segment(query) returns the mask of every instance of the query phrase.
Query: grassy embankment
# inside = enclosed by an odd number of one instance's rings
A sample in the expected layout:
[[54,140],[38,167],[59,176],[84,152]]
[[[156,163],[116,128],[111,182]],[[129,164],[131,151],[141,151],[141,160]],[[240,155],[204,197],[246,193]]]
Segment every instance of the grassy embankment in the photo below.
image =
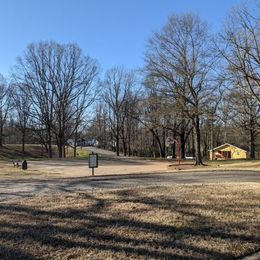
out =
[[[27,171],[23,171],[21,168],[21,164],[23,160],[40,160],[47,159],[47,155],[46,151],[42,149],[41,145],[26,145],[26,152],[24,153],[21,152],[21,145],[8,145],[0,148],[0,177],[6,176],[10,176],[14,178],[23,176],[24,175],[28,176],[28,175],[32,176],[39,175],[44,175],[49,176],[44,169],[37,169],[29,167]],[[69,147],[66,149],[67,157],[63,160],[82,159],[86,160],[88,157],[88,153],[85,149],[77,148],[77,157],[75,158],[73,157],[74,153],[73,148]],[[57,150],[55,146],[53,149],[53,159],[57,159]],[[19,167],[13,167],[12,161],[19,163]]]
[[[42,159],[47,159],[48,156],[46,151],[41,145],[33,144],[29,144],[25,146],[25,153],[21,153],[21,145],[6,145],[2,147],[0,147],[0,160],[20,160],[25,159],[29,160]],[[77,150],[77,158],[80,159],[86,159],[88,156],[88,152],[85,150],[78,147]],[[74,154],[72,147],[68,147],[64,150],[66,150],[66,157],[72,159]],[[53,146],[53,158],[57,160],[57,150],[56,146]]]

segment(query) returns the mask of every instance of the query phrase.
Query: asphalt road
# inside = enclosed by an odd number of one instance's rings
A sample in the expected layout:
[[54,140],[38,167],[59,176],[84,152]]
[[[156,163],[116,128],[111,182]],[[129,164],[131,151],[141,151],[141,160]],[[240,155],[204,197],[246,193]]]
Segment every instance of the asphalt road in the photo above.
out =
[[260,172],[240,171],[219,171],[215,172],[183,172],[147,174],[125,175],[98,177],[90,177],[70,178],[42,180],[38,179],[6,179],[0,180],[0,201],[5,201],[12,198],[19,198],[41,194],[61,193],[68,192],[77,192],[98,189],[110,189],[132,187],[140,187],[162,185],[191,184],[225,183],[227,182],[242,183],[249,182],[260,183]]

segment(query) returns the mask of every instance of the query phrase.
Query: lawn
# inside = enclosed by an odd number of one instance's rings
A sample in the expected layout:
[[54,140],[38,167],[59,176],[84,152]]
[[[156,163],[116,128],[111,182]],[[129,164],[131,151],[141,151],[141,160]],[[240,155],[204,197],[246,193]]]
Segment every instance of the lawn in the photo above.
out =
[[232,259],[256,252],[260,249],[259,225],[260,215],[260,184],[231,184],[222,185],[176,185],[172,187],[160,187],[108,190],[104,191],[92,190],[88,192],[72,193],[62,193],[54,195],[43,195],[0,203],[0,259],[143,259],[186,259],[190,258],[203,259]]

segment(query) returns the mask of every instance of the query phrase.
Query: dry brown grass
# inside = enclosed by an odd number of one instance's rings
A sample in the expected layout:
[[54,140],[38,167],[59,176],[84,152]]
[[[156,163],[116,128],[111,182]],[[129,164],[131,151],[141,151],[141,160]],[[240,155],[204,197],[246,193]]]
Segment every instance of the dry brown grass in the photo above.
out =
[[259,250],[259,221],[260,215],[259,208],[260,184],[246,184],[208,185],[177,185],[173,187],[157,187],[113,190],[101,192],[93,190],[88,192],[71,194],[63,193],[50,196],[41,196],[18,200],[14,200],[0,204],[0,259],[143,259],[185,259],[190,258],[209,259],[230,259],[248,254]]
[[195,170],[199,171],[203,170],[209,171],[220,170],[243,170],[260,171],[260,160],[213,160],[204,161],[205,165],[201,166],[194,166],[195,162],[191,160],[185,160],[187,161],[182,161],[180,165],[179,166],[177,162],[171,163],[168,167],[169,169],[174,170]]
[[40,170],[30,168],[25,171],[21,169],[21,163],[20,161],[20,165],[18,168],[13,166],[12,162],[0,162],[0,178],[4,178],[6,177],[11,178],[9,177],[14,178],[27,177],[43,175],[46,176],[48,175],[44,172]]
[[0,161],[0,179],[14,179],[14,180],[27,178],[38,177],[48,178],[51,176],[55,177],[59,177],[60,175],[54,171],[50,171],[50,170],[43,168],[45,167],[39,168],[33,167],[29,161],[28,164],[28,169],[26,170],[22,170],[22,160],[19,160],[19,167],[13,166],[13,162],[11,161]]

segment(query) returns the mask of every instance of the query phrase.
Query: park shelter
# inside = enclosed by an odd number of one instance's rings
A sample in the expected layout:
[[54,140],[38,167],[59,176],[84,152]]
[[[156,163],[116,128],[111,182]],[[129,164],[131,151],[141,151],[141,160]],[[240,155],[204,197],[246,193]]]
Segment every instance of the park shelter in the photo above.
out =
[[211,150],[209,150],[209,156],[210,160],[225,159],[223,160],[232,159],[245,159],[249,158],[249,152],[243,149],[228,143],[226,143],[214,148]]

